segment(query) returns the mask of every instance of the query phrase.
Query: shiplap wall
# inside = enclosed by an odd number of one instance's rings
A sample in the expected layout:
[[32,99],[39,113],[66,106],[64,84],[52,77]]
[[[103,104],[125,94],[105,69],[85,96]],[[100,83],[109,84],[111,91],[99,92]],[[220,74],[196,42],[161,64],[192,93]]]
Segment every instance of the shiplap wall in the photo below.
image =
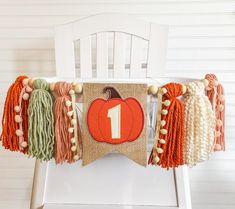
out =
[[[226,112],[226,130],[227,152],[214,154],[211,160],[197,167],[190,170],[190,179],[193,207],[195,209],[231,209],[235,207],[235,86],[235,1],[227,0],[112,0],[0,0],[0,109],[2,110],[5,95],[10,82],[14,80],[17,75],[24,74],[31,76],[42,76],[46,77],[55,75],[54,45],[53,34],[54,26],[60,24],[69,22],[85,16],[104,12],[125,13],[151,21],[170,25],[168,57],[167,64],[167,76],[202,76],[208,72],[216,73],[225,86],[227,103]],[[28,209],[32,182],[34,161],[18,154],[5,151],[0,149],[0,208],[17,209]]]

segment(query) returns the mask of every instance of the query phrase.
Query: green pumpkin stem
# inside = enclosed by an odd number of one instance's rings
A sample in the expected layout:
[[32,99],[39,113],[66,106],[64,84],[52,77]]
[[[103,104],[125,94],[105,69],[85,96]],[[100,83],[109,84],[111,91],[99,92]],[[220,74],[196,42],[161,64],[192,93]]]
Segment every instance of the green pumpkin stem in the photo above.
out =
[[106,99],[117,98],[121,98],[120,94],[119,94],[115,88],[111,87],[107,86],[109,87],[104,87],[103,92],[103,93],[108,95],[108,98]]

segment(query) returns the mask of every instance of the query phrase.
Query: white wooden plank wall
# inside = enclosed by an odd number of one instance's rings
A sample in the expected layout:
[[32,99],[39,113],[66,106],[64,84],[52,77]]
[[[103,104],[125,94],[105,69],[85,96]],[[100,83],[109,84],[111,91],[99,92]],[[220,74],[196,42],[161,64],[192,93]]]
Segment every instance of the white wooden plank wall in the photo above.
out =
[[[127,13],[140,18],[170,25],[169,43],[167,67],[167,75],[172,76],[192,76],[203,75],[207,72],[213,72],[217,74],[224,84],[227,95],[227,122],[226,129],[227,153],[216,153],[210,161],[190,170],[190,176],[193,206],[194,209],[226,209],[235,208],[235,87],[235,1],[229,0],[105,0],[0,0],[0,109],[2,110],[4,100],[8,85],[17,75],[24,74],[31,76],[53,76],[55,72],[53,29],[55,25],[72,21],[84,16],[104,12]],[[33,166],[33,160],[28,160],[24,156],[0,150],[0,208],[17,209],[27,209],[29,201],[32,182]]]

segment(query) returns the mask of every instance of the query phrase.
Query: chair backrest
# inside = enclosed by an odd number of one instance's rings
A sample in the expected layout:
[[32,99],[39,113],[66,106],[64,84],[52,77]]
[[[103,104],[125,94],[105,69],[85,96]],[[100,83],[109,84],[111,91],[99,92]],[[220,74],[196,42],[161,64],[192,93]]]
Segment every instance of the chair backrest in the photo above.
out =
[[64,25],[58,26],[55,30],[56,73],[57,76],[63,78],[73,78],[78,77],[84,79],[96,78],[101,79],[116,78],[114,79],[133,78],[155,78],[163,75],[166,61],[166,56],[168,27],[163,25],[156,24],[134,19],[127,15],[108,14],[97,15]]

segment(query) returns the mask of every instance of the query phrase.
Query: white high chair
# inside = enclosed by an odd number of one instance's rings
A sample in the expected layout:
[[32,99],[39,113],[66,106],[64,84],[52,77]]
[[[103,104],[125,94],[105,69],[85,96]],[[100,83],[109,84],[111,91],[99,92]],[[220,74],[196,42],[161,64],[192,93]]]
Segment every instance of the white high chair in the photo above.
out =
[[[191,202],[187,171],[185,167],[174,169],[167,171],[158,167],[152,166],[145,168],[140,166],[123,156],[118,154],[110,154],[99,159],[89,165],[82,168],[80,162],[69,165],[56,166],[53,160],[47,163],[36,162],[32,196],[31,203],[31,209],[130,209],[191,209]],[[166,57],[167,41],[167,36],[168,32],[167,27],[133,19],[125,15],[104,14],[90,17],[57,27],[55,31],[56,74],[59,79],[73,80],[79,76],[79,81],[106,81],[117,82],[126,81],[139,82],[142,77],[141,82],[152,82],[164,73]],[[110,33],[113,38],[113,56],[107,57],[110,53]],[[143,59],[143,48],[147,49],[147,57]],[[80,61],[76,63],[75,54],[79,53]],[[127,42],[131,43],[129,48],[125,46]],[[77,43],[80,50],[75,50]],[[95,53],[93,53],[93,45],[95,45]],[[92,65],[96,58],[96,65]]]

